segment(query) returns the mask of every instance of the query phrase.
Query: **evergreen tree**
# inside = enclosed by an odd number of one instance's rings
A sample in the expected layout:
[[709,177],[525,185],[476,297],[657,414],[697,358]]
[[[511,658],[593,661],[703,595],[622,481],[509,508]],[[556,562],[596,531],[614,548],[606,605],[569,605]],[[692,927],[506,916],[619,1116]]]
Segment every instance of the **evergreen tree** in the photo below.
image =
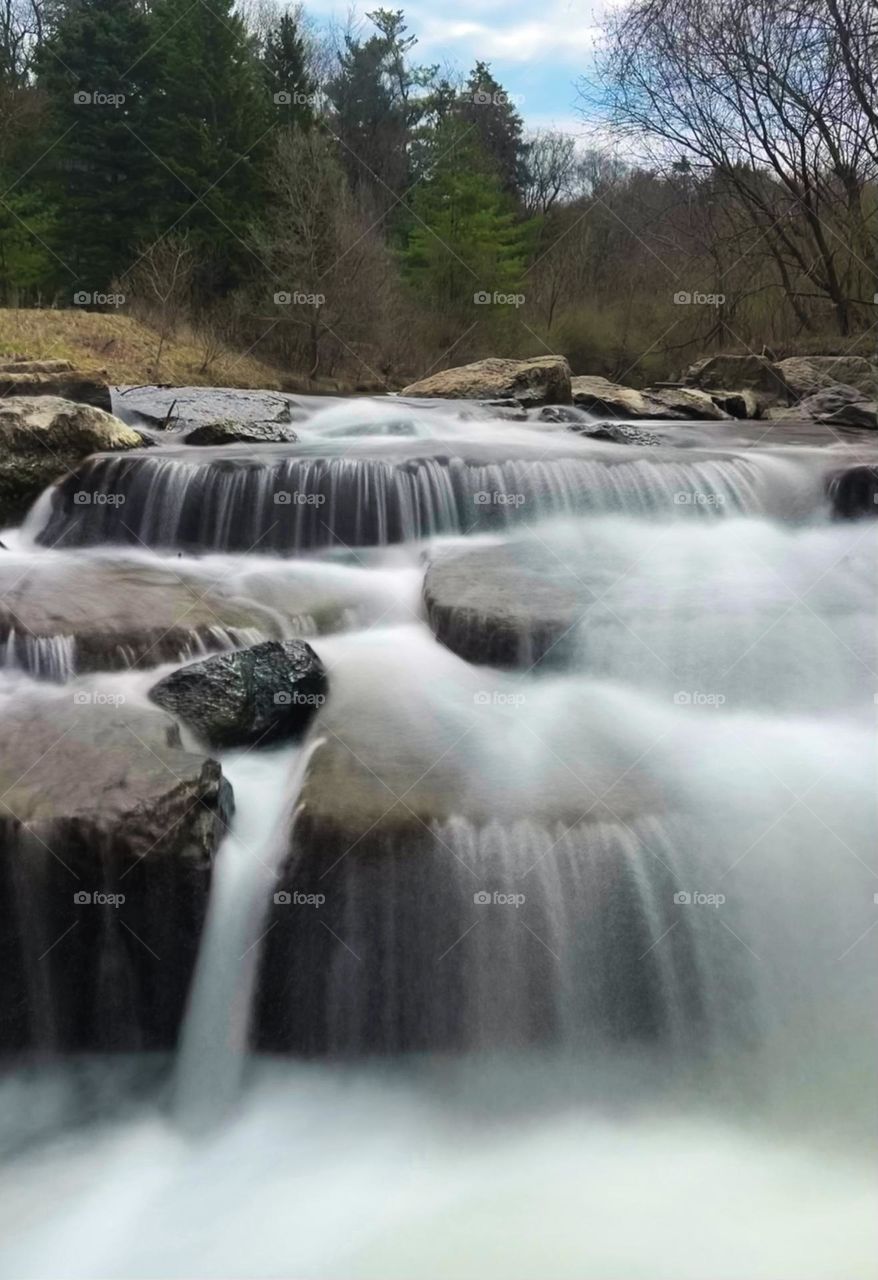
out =
[[316,85],[308,66],[308,50],[295,12],[287,12],[272,22],[266,33],[262,51],[262,65],[265,78],[278,121],[289,126],[308,127],[315,119],[315,101]]
[[56,25],[37,57],[37,85],[49,100],[42,144],[47,154],[38,171],[56,211],[53,229],[46,227],[59,287],[72,292],[103,292],[118,273],[130,264],[132,247],[145,225],[144,185],[151,160],[141,141],[147,109],[146,91],[154,69],[149,52],[150,28],[138,0],[77,0],[58,11]]
[[[410,205],[414,220],[403,257],[404,274],[414,290],[432,309],[457,318],[473,316],[472,306],[486,295],[514,293],[524,267],[526,234],[491,162],[459,120],[449,116],[436,130],[433,143],[434,161],[428,177],[416,188]],[[506,313],[500,307],[478,314],[484,320],[498,321]]]
[[527,149],[522,137],[523,123],[505,91],[492,75],[488,64],[477,61],[468,79],[465,91],[457,98],[456,109],[459,118],[466,126],[474,129],[482,149],[492,160],[499,174],[504,191],[517,199],[520,194]]
[[243,269],[245,233],[262,200],[265,145],[272,125],[271,102],[254,44],[231,0],[211,0],[210,5],[190,0],[156,0],[151,16],[151,40],[155,41],[159,64],[150,100],[151,121],[147,136],[152,158],[149,192],[152,234],[161,235],[172,227],[188,234],[196,258],[211,257],[212,279],[199,281],[201,289],[226,290]]

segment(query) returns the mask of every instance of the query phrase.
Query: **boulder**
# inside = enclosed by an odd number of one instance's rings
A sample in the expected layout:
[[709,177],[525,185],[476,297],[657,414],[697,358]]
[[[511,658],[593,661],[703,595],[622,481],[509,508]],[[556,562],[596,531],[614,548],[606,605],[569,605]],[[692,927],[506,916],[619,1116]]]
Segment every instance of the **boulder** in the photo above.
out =
[[73,470],[86,457],[95,452],[129,450],[149,443],[141,434],[101,409],[48,395],[39,397],[17,396],[0,400],[0,525],[20,521],[32,503],[49,484]]
[[874,411],[874,402],[869,402],[858,388],[834,382],[811,394],[800,402],[785,408],[776,408],[769,410],[767,417],[774,421],[795,420],[810,420],[830,425],[849,426],[875,426]]
[[201,446],[220,446],[233,443],[295,443],[298,439],[297,433],[290,426],[274,422],[240,422],[229,420],[203,424],[190,430],[183,438],[186,445]]
[[327,685],[325,669],[311,646],[302,640],[268,641],[240,651],[217,655],[185,666],[167,676],[150,689],[149,698],[180,717],[196,734],[213,745],[226,747],[272,743],[300,735],[325,698]]
[[575,625],[594,596],[562,561],[546,555],[544,548],[527,542],[448,552],[431,563],[424,582],[424,599],[429,623],[439,641],[468,662],[526,669],[545,661],[561,664],[575,638]]
[[534,405],[571,403],[571,375],[567,360],[558,356],[545,356],[522,360],[490,358],[460,367],[444,370],[404,388],[401,395],[413,397],[494,400],[511,398],[520,403]]
[[0,397],[21,396],[29,397],[42,396],[54,397],[92,406],[108,412],[112,409],[110,388],[102,375],[75,370],[50,372],[36,371],[22,371],[18,365],[13,370],[0,372]]
[[647,388],[645,394],[665,410],[663,416],[680,419],[693,420],[730,420],[732,415],[719,406],[711,395],[704,391],[690,387],[664,388]]
[[0,665],[17,666],[38,677],[64,681],[77,673],[123,669],[189,659],[208,650],[235,647],[278,635],[281,609],[272,602],[263,607],[215,584],[157,565],[100,560],[58,553],[23,559],[13,553],[0,563]]
[[863,357],[846,355],[837,357],[825,356],[791,357],[778,362],[774,367],[789,389],[790,397],[795,400],[802,400],[822,389],[839,383],[859,390],[866,399],[875,399],[878,394],[878,365]]
[[775,402],[775,397],[770,393],[760,393],[747,388],[735,391],[720,390],[711,391],[710,395],[715,405],[734,418],[746,420],[760,418],[763,410]]
[[613,382],[601,376],[576,376],[571,381],[572,398],[575,405],[597,415],[621,418],[660,418],[669,416],[666,409],[648,394]]
[[878,466],[857,465],[836,473],[830,477],[827,490],[833,514],[836,518],[878,517]]
[[44,690],[6,703],[0,727],[0,1047],[5,1052],[170,1049],[175,1043],[188,992],[206,908],[212,858],[232,812],[232,794],[217,762],[183,749],[177,726],[160,711],[127,705],[117,687],[80,686],[74,694]]
[[589,423],[577,422],[568,424],[567,429],[591,440],[630,445],[653,447],[660,446],[666,443],[659,435],[624,423],[603,421],[599,423]]
[[788,398],[788,388],[782,372],[766,358],[752,354],[740,355],[716,355],[699,360],[686,371],[683,379],[686,384],[707,390],[746,389],[770,394],[777,400],[786,402]]

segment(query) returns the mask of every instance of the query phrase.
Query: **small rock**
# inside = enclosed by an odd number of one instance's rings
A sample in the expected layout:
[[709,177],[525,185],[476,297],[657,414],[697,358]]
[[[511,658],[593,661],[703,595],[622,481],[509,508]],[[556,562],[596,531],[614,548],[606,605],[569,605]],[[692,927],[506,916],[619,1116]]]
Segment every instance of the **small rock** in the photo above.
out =
[[187,445],[200,446],[214,446],[232,443],[295,443],[298,439],[297,433],[290,426],[277,422],[239,422],[227,420],[197,426],[182,437]]
[[301,733],[324,700],[327,686],[325,669],[312,647],[302,640],[267,641],[246,649],[222,654],[182,667],[154,685],[148,694],[151,699],[186,722],[201,738],[218,747],[265,744],[294,737]]

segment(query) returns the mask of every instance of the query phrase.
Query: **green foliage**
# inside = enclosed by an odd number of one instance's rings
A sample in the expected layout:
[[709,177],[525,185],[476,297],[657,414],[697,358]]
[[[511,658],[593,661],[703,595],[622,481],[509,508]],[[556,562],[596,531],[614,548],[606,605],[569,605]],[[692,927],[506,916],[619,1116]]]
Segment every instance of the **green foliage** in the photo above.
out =
[[489,160],[456,119],[448,118],[434,132],[432,165],[426,179],[416,187],[411,203],[412,226],[403,256],[404,275],[416,295],[428,306],[459,317],[467,315],[482,320],[505,313],[502,304],[474,313],[475,295],[515,293],[525,265],[525,238],[513,208]]
[[272,23],[266,34],[262,50],[261,63],[270,98],[274,105],[275,120],[289,127],[308,127],[313,123],[316,86],[309,69],[306,45],[295,12],[286,12]]

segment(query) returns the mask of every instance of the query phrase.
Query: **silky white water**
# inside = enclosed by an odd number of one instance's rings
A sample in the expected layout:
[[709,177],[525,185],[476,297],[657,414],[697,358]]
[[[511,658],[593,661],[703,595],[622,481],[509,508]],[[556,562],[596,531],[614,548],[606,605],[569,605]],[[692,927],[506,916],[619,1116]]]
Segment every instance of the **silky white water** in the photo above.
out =
[[[522,521],[493,530],[488,540],[534,539],[586,593],[566,671],[502,671],[468,664],[435,641],[424,620],[420,592],[427,543],[337,548],[338,561],[212,551],[196,556],[124,547],[48,551],[19,543],[22,569],[106,560],[162,567],[260,610],[282,634],[304,634],[294,600],[318,590],[310,637],[330,673],[330,716],[302,746],[225,754],[237,810],[217,856],[209,913],[179,1052],[173,1063],[87,1062],[9,1073],[0,1083],[0,1274],[10,1280],[115,1277],[593,1277],[599,1280],[860,1280],[874,1275],[874,1031],[878,874],[875,867],[876,533],[873,524],[829,522],[810,450],[751,461],[748,515],[696,521],[684,502],[649,517],[638,500],[633,511]],[[409,981],[430,1015],[449,1023],[467,1048],[341,1062],[252,1056],[259,964],[271,942],[270,898],[284,878],[290,826],[311,756],[340,734],[369,771],[404,762],[414,786],[407,803],[434,802],[435,861],[423,861],[423,901],[394,870],[375,901],[362,895],[381,867],[361,870],[354,852],[320,872],[330,911],[343,898],[349,930],[329,941],[322,994],[331,1040],[347,1047],[369,1036]],[[618,976],[645,962],[652,977],[651,1011],[662,1034],[626,1040],[597,1022],[624,1002]],[[168,666],[102,675],[54,672],[74,692],[101,688],[138,703]],[[381,415],[341,404],[303,427],[303,440],[390,430]],[[631,915],[607,917],[607,872],[622,867]],[[11,661],[1,681],[4,699],[31,696],[38,683]],[[380,954],[386,1004],[376,1004],[369,949],[379,935],[397,943]],[[799,522],[760,515],[763,495],[782,492]],[[476,893],[520,896],[519,906],[479,908]],[[290,1021],[311,1017],[308,973]]]

